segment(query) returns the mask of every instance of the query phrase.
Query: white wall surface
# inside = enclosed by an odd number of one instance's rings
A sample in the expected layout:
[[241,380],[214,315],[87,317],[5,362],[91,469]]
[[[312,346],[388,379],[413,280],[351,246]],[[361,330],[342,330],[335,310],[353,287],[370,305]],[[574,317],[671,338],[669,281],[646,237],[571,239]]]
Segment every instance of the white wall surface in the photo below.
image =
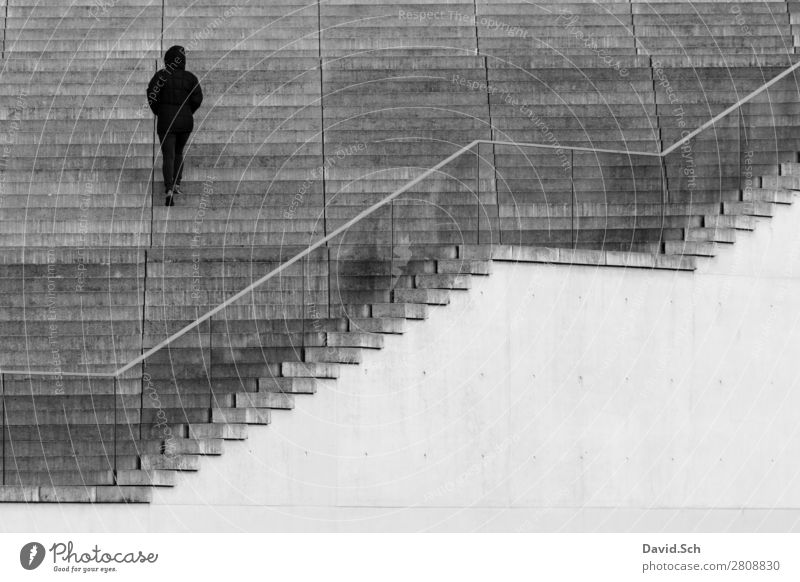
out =
[[370,353],[364,365],[349,368],[335,386],[298,399],[293,412],[276,412],[270,427],[252,427],[248,442],[228,443],[223,457],[205,459],[200,473],[183,475],[174,489],[160,491],[150,507],[0,505],[0,531],[268,531],[281,530],[686,531],[780,531],[800,529],[800,205],[779,208],[774,219],[761,221],[755,233],[741,233],[738,242],[691,274],[644,270],[495,263],[492,276],[476,280],[473,290],[456,294],[450,307],[435,309],[427,322],[411,323],[407,335],[388,338],[386,350]]

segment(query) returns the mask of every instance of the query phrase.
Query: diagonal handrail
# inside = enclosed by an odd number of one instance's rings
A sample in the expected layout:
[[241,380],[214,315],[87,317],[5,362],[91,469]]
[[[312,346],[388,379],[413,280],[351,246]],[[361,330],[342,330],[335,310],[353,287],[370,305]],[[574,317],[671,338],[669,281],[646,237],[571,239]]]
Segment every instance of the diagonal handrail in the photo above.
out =
[[665,150],[661,151],[661,157],[665,157],[707,129],[713,126],[719,121],[734,111],[738,110],[740,107],[765,91],[778,82],[789,75],[800,67],[800,60],[798,62],[777,75],[769,81],[717,115],[713,118],[685,136],[681,139]]
[[782,72],[664,150],[653,152],[622,150],[576,146],[480,139],[472,141],[404,185],[383,199],[363,211],[320,240],[311,245],[203,315],[115,371],[106,373],[56,372],[5,370],[0,369],[0,374],[36,376],[117,378],[226,308],[341,234],[360,221],[391,202],[411,188],[476,146],[487,144],[506,146],[569,150],[574,152],[607,153],[634,156],[642,156],[664,158],[686,143],[750,101],[792,73],[800,67],[800,60]]

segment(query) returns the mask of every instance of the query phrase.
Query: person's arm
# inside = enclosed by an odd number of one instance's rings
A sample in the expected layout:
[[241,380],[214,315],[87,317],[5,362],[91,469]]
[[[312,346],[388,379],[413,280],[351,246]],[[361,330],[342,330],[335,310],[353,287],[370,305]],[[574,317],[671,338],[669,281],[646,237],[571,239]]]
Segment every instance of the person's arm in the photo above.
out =
[[148,104],[152,112],[157,115],[158,111],[158,95],[164,83],[159,80],[161,79],[158,71],[149,82],[147,90],[147,96]]
[[201,87],[197,78],[193,76],[195,83],[189,98],[189,103],[192,113],[196,112],[200,107],[203,100],[203,96]]

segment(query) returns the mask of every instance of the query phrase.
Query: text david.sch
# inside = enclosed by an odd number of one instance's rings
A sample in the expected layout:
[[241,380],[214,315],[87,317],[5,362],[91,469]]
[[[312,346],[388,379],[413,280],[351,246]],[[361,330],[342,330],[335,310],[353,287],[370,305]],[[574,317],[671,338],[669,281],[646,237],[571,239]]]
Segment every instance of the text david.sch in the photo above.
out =
[[684,544],[686,543],[678,544],[676,543],[657,546],[644,543],[642,547],[642,553],[681,554],[689,553],[696,554],[701,554],[701,548],[696,544]]

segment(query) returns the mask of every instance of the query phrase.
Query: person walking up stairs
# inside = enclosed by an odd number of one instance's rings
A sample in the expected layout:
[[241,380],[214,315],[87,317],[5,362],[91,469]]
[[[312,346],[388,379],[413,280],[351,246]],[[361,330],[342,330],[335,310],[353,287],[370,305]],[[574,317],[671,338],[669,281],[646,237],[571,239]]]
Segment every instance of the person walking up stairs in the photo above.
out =
[[201,87],[196,76],[190,72],[185,70],[186,58],[184,47],[176,45],[167,50],[164,57],[165,68],[155,73],[148,86],[147,93],[149,107],[157,117],[157,132],[161,146],[163,161],[163,176],[166,195],[166,206],[174,206],[174,194],[180,194],[180,187],[183,165],[183,151],[193,129],[193,115],[201,106],[203,97]]

